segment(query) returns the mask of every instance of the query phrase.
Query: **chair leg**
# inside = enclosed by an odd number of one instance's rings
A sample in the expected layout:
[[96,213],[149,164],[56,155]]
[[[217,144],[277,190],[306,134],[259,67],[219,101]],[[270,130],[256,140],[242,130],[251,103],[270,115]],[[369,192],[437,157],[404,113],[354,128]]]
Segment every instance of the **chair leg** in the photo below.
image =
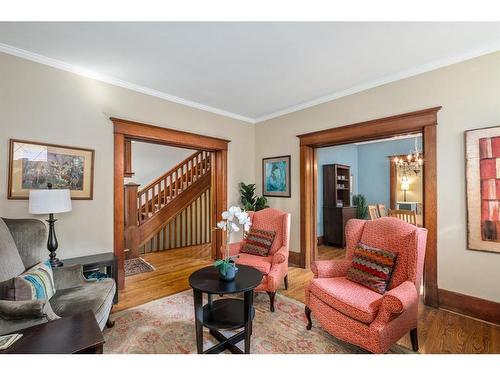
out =
[[308,321],[308,323],[306,327],[307,330],[311,330],[312,327],[311,312],[310,308],[307,306],[305,306],[305,314]]
[[270,299],[270,311],[273,312],[275,311],[274,303],[275,299],[276,292],[269,292],[268,290],[267,294],[269,295]]
[[419,349],[418,340],[417,328],[415,328],[410,331],[410,335],[412,346],[412,348],[414,352],[418,352]]
[[285,289],[288,290],[288,274],[286,274],[284,279]]
[[108,319],[106,323],[106,327],[108,328],[112,328],[115,324],[115,321],[110,319],[108,316]]

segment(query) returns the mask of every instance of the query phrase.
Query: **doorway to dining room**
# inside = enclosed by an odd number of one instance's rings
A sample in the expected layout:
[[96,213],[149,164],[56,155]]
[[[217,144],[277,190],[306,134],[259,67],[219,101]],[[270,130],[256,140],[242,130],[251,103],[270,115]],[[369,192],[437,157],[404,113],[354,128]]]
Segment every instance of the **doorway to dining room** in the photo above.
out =
[[379,217],[392,216],[419,226],[422,226],[423,200],[423,188],[422,181],[423,169],[422,134],[396,136],[382,139],[321,148],[317,150],[318,183],[317,188],[317,223],[318,259],[336,259],[345,247],[345,225],[349,219],[354,218],[374,220]]
[[[382,142],[372,142],[384,139],[405,136],[414,139],[420,135],[421,148],[419,154],[414,161],[421,169],[422,198],[421,211],[421,225],[428,229],[427,244],[424,271],[424,300],[427,305],[438,306],[437,271],[437,224],[436,139],[437,113],[441,107],[436,107],[423,110],[358,123],[300,135],[296,136],[300,139],[300,178],[301,242],[300,265],[307,268],[314,260],[323,258],[325,252],[319,251],[318,240],[318,209],[320,205],[318,194],[319,176],[318,158],[322,148],[334,146],[347,146],[355,143],[376,144]],[[343,223],[336,228],[337,236],[342,236],[348,215],[355,217],[355,210],[352,206],[360,204],[352,200],[356,183],[354,179],[351,187],[350,168],[345,164],[339,164],[326,172],[333,175],[335,183],[328,186],[332,190],[338,190],[342,192],[332,192],[323,197],[331,200],[325,204],[337,209],[337,205],[351,208],[346,210],[336,210],[338,216],[340,211],[344,216],[337,220]],[[374,215],[380,215],[380,211],[387,210],[401,211],[397,207],[391,209],[390,182],[395,180],[390,177],[390,164],[386,164],[389,175],[389,203],[379,207],[370,205]],[[403,205],[405,189],[408,200],[409,181],[403,180],[399,187],[393,186],[394,191],[403,190]],[[408,158],[408,154],[414,154],[413,148],[400,153]],[[416,204],[415,211],[408,220],[413,220],[416,226]],[[393,163],[401,161],[397,154],[391,158]],[[334,253],[341,250],[343,242],[339,242],[338,248],[333,249]],[[399,199],[396,193],[396,199],[392,202],[394,207]],[[367,180],[373,185],[374,175]],[[391,212],[394,216],[408,213]],[[419,144],[417,138],[417,149]],[[320,204],[325,205],[324,201]]]

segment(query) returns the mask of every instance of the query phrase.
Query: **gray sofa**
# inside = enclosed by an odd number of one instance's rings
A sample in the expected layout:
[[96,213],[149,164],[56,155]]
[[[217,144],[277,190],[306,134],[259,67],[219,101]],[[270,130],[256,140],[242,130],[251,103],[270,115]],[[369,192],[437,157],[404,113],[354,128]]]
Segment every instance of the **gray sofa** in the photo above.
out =
[[[0,335],[59,318],[88,310],[92,310],[102,331],[108,321],[113,302],[116,286],[113,279],[105,279],[98,281],[86,280],[83,275],[81,266],[60,267],[53,270],[56,293],[50,300],[16,301],[0,300]],[[21,274],[27,269],[40,262],[48,259],[48,252],[46,248],[47,230],[45,225],[42,221],[34,219],[9,219],[1,218],[0,223],[0,299],[2,283]]]

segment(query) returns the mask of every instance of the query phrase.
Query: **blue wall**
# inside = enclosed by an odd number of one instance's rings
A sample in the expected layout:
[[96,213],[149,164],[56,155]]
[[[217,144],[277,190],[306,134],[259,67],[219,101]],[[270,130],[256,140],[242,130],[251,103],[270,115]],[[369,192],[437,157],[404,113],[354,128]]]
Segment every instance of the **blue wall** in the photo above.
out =
[[[390,160],[388,156],[403,154],[407,154],[414,149],[414,138],[407,138],[398,140],[371,143],[359,145],[354,144],[321,148],[317,150],[318,168],[318,197],[317,228],[318,236],[323,235],[323,182],[322,165],[335,163],[349,165],[351,168],[351,173],[354,177],[354,194],[363,194],[367,199],[368,204],[384,203],[388,208],[390,205],[390,170],[389,166]],[[419,136],[418,141],[419,149],[422,150],[422,138]]]
[[[358,191],[367,198],[367,203],[371,204],[384,203],[386,207],[390,207],[390,160],[388,156],[403,154],[408,154],[414,147],[414,138],[407,138],[405,139],[365,144],[358,146]],[[422,150],[421,137],[419,137],[419,149]]]
[[350,171],[354,178],[354,194],[357,194],[358,153],[357,146],[355,145],[342,145],[338,146],[324,148],[317,149],[318,178],[318,189],[317,196],[318,200],[317,205],[318,214],[317,228],[318,236],[323,235],[323,170],[322,166],[328,164],[343,164],[351,167]]

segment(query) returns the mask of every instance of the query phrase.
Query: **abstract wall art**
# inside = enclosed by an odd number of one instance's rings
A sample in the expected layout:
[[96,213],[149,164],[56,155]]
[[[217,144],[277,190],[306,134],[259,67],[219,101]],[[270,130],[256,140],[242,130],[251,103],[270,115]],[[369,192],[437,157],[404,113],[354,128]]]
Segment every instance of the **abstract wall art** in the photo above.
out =
[[500,127],[484,128],[465,131],[466,175],[467,225],[468,249],[477,250],[495,252],[500,252]]

